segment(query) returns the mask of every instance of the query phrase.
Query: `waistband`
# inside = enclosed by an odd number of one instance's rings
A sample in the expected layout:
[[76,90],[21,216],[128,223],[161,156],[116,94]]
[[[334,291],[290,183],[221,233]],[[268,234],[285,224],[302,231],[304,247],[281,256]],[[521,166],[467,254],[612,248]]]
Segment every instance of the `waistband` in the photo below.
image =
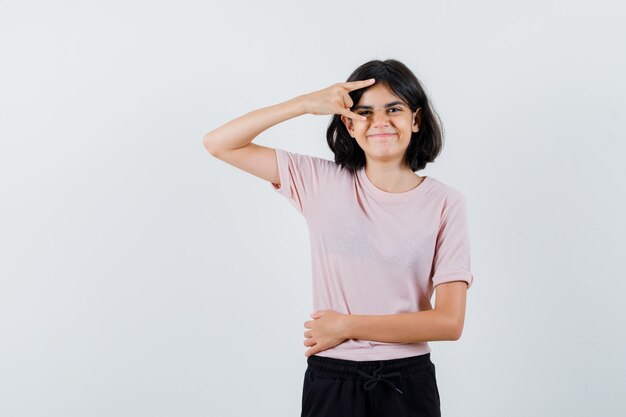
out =
[[368,361],[355,361],[312,355],[307,358],[307,362],[308,368],[316,375],[322,377],[344,380],[348,379],[365,381],[364,388],[367,390],[373,389],[378,382],[384,382],[390,385],[397,391],[403,393],[388,379],[422,371],[427,369],[433,365],[430,359],[430,352],[426,354],[396,359]]

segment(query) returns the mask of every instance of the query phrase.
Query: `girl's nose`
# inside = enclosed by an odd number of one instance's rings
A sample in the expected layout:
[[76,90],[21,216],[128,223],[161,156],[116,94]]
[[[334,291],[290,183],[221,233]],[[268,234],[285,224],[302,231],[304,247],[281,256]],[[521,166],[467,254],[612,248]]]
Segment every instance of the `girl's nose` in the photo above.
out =
[[384,111],[377,112],[373,112],[372,119],[372,124],[376,126],[377,125],[387,125],[389,121],[388,114],[387,116],[386,110],[382,110]]

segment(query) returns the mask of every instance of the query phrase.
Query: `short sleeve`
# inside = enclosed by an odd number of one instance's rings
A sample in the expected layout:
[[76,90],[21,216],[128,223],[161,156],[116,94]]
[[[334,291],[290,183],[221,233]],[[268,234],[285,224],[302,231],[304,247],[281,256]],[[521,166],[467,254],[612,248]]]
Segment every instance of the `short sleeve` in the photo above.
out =
[[286,197],[289,201],[299,212],[305,216],[309,213],[313,202],[320,190],[321,184],[325,182],[329,173],[327,164],[332,161],[327,161],[321,158],[287,151],[279,148],[275,148],[278,170],[280,181],[280,186],[271,183],[275,191]]
[[432,278],[433,286],[446,282],[457,281],[461,280],[467,282],[469,289],[473,282],[473,275],[471,271],[470,245],[466,198],[465,196],[461,195],[455,197],[453,200],[446,202],[442,210],[441,220],[438,233],[433,264]]

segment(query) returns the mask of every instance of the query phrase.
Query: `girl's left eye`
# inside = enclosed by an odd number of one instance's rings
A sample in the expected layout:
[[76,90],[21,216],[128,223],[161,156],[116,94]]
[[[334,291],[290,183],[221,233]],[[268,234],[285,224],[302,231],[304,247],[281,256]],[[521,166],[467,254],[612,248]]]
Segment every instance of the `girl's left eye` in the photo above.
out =
[[[363,115],[367,116],[367,115],[371,112],[366,110],[364,111],[359,112],[356,114]],[[395,110],[397,112],[401,111],[403,109],[399,108],[389,108],[388,111]]]

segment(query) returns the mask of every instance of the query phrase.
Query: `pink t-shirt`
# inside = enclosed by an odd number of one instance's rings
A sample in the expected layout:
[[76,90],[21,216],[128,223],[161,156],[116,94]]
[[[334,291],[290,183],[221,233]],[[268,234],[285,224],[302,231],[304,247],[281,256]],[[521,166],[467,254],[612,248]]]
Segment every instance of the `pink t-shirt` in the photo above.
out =
[[[281,185],[272,187],[287,199],[304,217],[308,226],[312,260],[312,279],[313,311],[330,309],[345,314],[372,315],[385,315],[420,311],[432,309],[430,301],[436,284],[461,280],[472,286],[473,278],[470,268],[470,249],[465,195],[429,175],[414,189],[401,193],[389,193],[376,187],[361,168],[355,175],[332,160],[275,149]],[[354,339],[350,339],[315,355],[356,361],[396,359],[424,354],[431,351],[428,343],[394,343]]]

